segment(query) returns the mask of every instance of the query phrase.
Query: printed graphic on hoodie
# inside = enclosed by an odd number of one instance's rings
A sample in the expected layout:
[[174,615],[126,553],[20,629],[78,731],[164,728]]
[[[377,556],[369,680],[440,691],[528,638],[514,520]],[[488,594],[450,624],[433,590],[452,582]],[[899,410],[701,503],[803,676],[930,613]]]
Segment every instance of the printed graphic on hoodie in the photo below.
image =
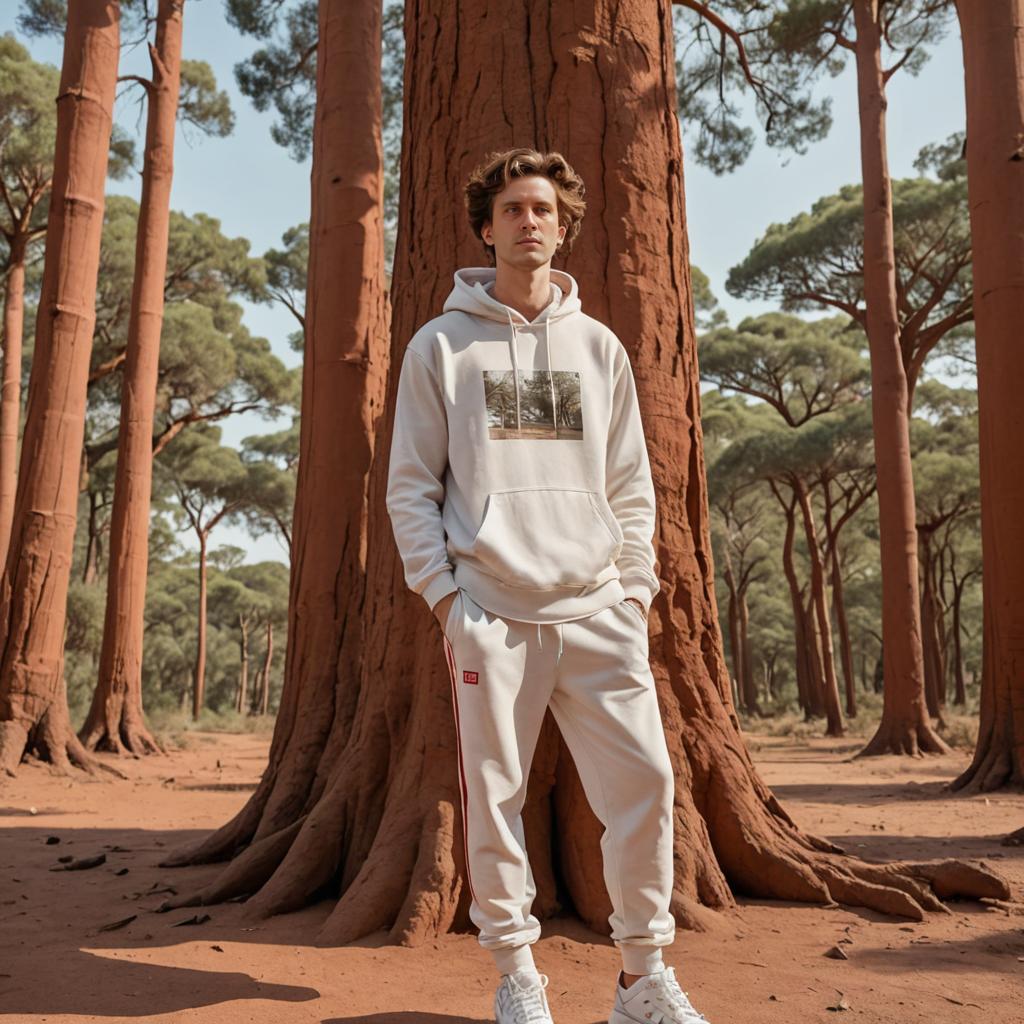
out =
[[573,371],[489,371],[482,371],[490,439],[536,439],[583,440],[583,423],[580,373]]

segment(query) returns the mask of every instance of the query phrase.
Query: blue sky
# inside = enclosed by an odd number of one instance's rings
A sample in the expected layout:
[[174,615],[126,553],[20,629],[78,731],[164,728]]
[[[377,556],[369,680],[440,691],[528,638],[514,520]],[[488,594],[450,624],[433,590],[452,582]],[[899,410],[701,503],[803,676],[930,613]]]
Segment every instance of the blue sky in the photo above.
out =
[[[190,214],[202,211],[219,219],[225,234],[249,238],[254,254],[280,244],[282,232],[308,218],[310,165],[294,161],[268,134],[274,113],[258,113],[238,90],[232,67],[255,50],[255,43],[227,25],[221,0],[189,0],[185,7],[184,53],[190,59],[207,61],[215,71],[219,87],[228,91],[236,116],[236,131],[227,139],[212,139],[185,125],[176,142],[172,207]],[[851,64],[839,77],[821,82],[819,95],[831,94],[834,124],[830,135],[803,155],[781,153],[759,143],[745,165],[731,175],[718,177],[692,162],[685,165],[687,212],[692,259],[710,278],[712,288],[734,324],[743,316],[768,310],[769,305],[732,299],[723,288],[729,268],[738,262],[771,223],[786,221],[841,185],[860,180],[855,80]],[[888,129],[891,173],[896,177],[915,175],[913,161],[922,145],[943,140],[964,125],[963,73],[958,35],[953,32],[932,53],[932,58],[916,78],[900,71],[889,83]],[[284,309],[249,305],[246,321],[253,332],[267,337],[286,365],[296,365],[300,357],[288,347],[287,336],[295,322]],[[247,549],[247,561],[285,558],[283,548],[270,537],[254,541],[241,530],[224,526],[213,538],[214,547],[228,542]],[[0,32],[14,31],[37,59],[60,65],[62,43],[58,40],[24,38],[16,29],[17,4],[8,0],[0,11]],[[115,115],[122,128],[142,135],[137,86],[122,88]],[[243,416],[223,424],[225,441],[234,442],[249,434],[277,429],[257,417]],[[123,73],[149,74],[148,56],[143,45],[123,54]],[[111,183],[109,190],[138,196],[138,180]]]

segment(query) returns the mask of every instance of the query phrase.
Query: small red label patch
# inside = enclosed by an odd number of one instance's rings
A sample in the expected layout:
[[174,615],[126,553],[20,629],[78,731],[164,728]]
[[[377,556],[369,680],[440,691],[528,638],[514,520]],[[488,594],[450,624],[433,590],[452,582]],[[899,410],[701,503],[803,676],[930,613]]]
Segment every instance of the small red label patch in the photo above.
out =
[[472,671],[464,670],[463,675],[463,682],[467,684],[478,684],[478,672]]

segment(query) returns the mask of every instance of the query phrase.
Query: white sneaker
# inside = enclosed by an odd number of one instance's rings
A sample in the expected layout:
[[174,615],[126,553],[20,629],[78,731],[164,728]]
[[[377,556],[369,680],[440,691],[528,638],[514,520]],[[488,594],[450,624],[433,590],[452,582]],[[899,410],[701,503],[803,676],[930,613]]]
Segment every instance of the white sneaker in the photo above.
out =
[[668,967],[637,982],[628,990],[624,990],[620,983],[616,981],[616,998],[609,1024],[703,1024],[707,1024],[707,1018],[696,1011],[676,980],[673,967]]
[[[497,1024],[553,1024],[544,990],[549,982],[548,976],[542,974],[537,975],[517,973],[504,976],[495,996],[494,1011]],[[533,980],[539,977],[539,983]]]

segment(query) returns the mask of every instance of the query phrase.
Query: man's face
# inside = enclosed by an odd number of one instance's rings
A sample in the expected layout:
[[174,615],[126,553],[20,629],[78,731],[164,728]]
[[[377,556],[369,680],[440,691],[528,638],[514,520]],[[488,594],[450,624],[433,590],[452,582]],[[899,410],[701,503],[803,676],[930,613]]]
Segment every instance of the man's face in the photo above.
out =
[[534,174],[512,179],[506,188],[494,196],[492,208],[492,219],[483,226],[481,233],[485,242],[494,246],[496,262],[504,261],[517,268],[532,269],[550,262],[565,234],[566,226],[558,224],[558,218],[555,187],[546,176]]

